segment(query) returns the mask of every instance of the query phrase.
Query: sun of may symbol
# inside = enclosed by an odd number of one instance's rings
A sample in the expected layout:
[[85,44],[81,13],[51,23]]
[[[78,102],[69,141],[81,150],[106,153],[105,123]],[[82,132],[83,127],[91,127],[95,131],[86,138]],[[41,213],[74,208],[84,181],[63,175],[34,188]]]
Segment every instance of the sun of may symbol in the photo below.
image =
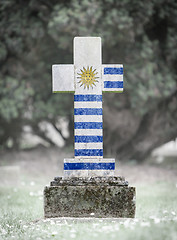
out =
[[92,66],[90,68],[88,67],[87,66],[87,70],[84,66],[82,71],[82,68],[81,71],[80,69],[81,73],[76,73],[81,76],[77,77],[78,78],[80,79],[79,83],[81,83],[80,88],[83,84],[84,86],[84,90],[87,87],[88,90],[90,86],[91,87],[93,88],[93,86],[96,86],[95,83],[98,82],[98,77],[95,76],[99,73],[95,71],[97,70],[96,69],[92,70]]

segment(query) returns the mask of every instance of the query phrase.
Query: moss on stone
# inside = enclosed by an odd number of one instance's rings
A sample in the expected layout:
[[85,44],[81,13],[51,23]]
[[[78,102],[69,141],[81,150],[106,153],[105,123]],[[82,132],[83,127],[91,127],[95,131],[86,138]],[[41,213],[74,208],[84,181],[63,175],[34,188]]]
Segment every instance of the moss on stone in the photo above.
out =
[[108,186],[100,181],[93,185],[89,184],[81,185],[71,185],[67,180],[66,182],[62,182],[61,186],[55,186],[45,187],[44,192],[44,209],[45,217],[91,217],[90,213],[94,213],[93,217],[122,217],[131,218],[135,216],[135,188],[127,186],[111,185]]

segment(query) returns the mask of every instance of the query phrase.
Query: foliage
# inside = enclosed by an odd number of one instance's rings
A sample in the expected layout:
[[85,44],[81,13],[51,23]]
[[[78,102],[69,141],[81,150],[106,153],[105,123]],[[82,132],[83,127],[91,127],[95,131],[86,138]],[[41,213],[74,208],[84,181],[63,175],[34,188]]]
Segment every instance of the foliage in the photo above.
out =
[[[143,125],[147,114],[157,112],[161,103],[165,105],[167,99],[171,99],[162,111],[169,114],[164,118],[174,130],[175,134],[169,134],[168,139],[164,136],[168,134],[161,135],[162,141],[156,140],[150,148],[142,150],[146,153],[154,147],[175,137],[177,130],[175,126],[174,117],[176,113],[176,91],[177,73],[176,69],[177,49],[176,23],[177,19],[177,3],[173,0],[133,1],[98,0],[46,1],[29,0],[25,2],[21,0],[13,0],[9,1],[1,1],[0,6],[0,62],[1,66],[0,81],[0,141],[2,146],[6,146],[8,139],[13,138],[14,146],[18,146],[18,141],[24,125],[29,124],[36,133],[40,134],[38,127],[39,122],[46,120],[56,126],[58,116],[66,116],[70,121],[70,133],[72,133],[73,96],[69,94],[51,94],[51,63],[72,63],[72,41],[75,36],[101,36],[103,44],[103,63],[124,63],[125,94],[121,95],[113,94],[107,94],[104,98],[105,113],[105,132],[106,146],[114,151],[125,151],[125,148],[136,135],[136,131]],[[116,131],[111,130],[112,124],[109,120],[110,112],[121,113],[124,117],[127,108],[134,125],[134,133],[128,124],[122,127],[121,123],[117,127],[115,118]],[[135,154],[135,150],[131,149],[132,153],[128,157],[143,158]],[[120,143],[113,144],[116,138],[120,138]],[[120,129],[125,129],[121,136]],[[116,134],[113,139],[113,132]],[[165,128],[162,123],[161,128]],[[146,133],[143,138],[147,138]]]

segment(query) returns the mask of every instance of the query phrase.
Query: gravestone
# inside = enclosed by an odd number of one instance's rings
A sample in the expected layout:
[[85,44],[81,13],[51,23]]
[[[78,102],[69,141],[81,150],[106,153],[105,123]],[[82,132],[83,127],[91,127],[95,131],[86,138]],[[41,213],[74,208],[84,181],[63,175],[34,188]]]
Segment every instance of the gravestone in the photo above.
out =
[[92,216],[97,217],[135,217],[135,187],[128,187],[128,182],[122,177],[115,176],[115,159],[103,158],[103,132],[102,109],[102,92],[123,92],[123,65],[119,64],[102,64],[101,49],[101,38],[97,37],[74,37],[74,64],[52,65],[53,92],[57,93],[64,92],[74,92],[74,138],[75,142],[74,153],[74,158],[68,159],[64,159],[64,177],[55,177],[50,186],[46,186],[44,190],[44,211],[45,217],[88,217]]

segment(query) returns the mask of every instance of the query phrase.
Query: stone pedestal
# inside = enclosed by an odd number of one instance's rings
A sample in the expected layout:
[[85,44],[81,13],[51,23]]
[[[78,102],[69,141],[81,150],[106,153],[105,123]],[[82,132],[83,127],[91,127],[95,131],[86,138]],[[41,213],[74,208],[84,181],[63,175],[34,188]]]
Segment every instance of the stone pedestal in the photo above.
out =
[[44,213],[45,217],[49,218],[58,217],[96,217],[109,218],[107,217],[116,218],[133,218],[135,215],[135,187],[128,187],[128,182],[122,177],[103,177],[81,178],[75,178],[65,179],[61,177],[55,177],[50,186],[46,186],[44,190]]

